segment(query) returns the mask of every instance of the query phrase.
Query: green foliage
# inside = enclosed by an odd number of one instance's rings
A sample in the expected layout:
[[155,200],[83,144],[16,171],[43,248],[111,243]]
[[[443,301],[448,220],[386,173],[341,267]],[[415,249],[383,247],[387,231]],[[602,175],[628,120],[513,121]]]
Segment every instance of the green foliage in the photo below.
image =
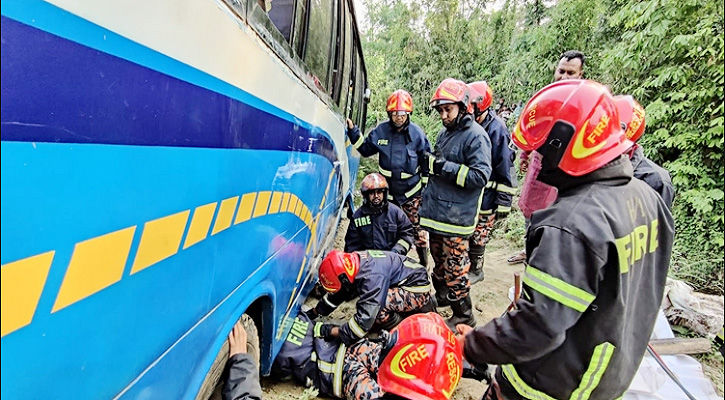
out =
[[[676,192],[673,214],[677,225],[671,272],[674,276],[686,279],[702,291],[723,293],[724,210],[725,162],[723,158],[725,135],[723,127],[723,88],[725,81],[723,66],[723,3],[715,0],[562,0],[552,4],[538,0],[506,0],[488,8],[494,2],[455,0],[423,0],[416,2],[401,2],[393,0],[366,0],[371,27],[365,34],[363,40],[373,97],[367,126],[387,120],[384,110],[385,99],[397,88],[407,89],[414,96],[415,110],[412,120],[423,128],[433,142],[441,126],[437,114],[427,107],[429,98],[442,78],[451,77],[466,81],[487,80],[493,89],[495,98],[504,98],[507,105],[526,99],[552,81],[553,71],[562,52],[575,48],[586,53],[585,77],[606,83],[615,94],[630,93],[647,109],[647,131],[641,141],[647,156],[671,172]],[[518,234],[517,216],[512,214],[501,234],[514,236]]]

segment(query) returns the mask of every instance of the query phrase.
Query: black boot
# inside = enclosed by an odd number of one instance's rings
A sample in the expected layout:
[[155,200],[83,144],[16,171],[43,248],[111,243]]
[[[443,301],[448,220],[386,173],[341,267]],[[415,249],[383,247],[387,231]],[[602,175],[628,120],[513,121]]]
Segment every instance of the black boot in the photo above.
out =
[[423,313],[434,312],[436,311],[436,307],[435,303],[436,303],[431,295],[431,299],[423,306],[420,309],[417,313]]
[[484,280],[484,274],[483,270],[484,258],[485,247],[481,246],[470,246],[469,254],[471,265],[468,275],[469,280],[471,285],[479,282]]
[[469,295],[458,300],[454,300],[450,298],[451,293],[449,291],[449,301],[453,312],[453,316],[446,320],[446,324],[455,332],[456,325],[461,324],[465,324],[475,328],[476,322],[472,314],[472,303]]
[[401,315],[397,313],[393,313],[390,318],[386,321],[382,323],[375,323],[375,328],[378,328],[375,330],[384,330],[389,331],[391,330],[399,324],[403,319]]
[[435,290],[435,296],[436,307],[445,307],[450,305],[447,295],[448,289],[444,281],[438,280],[435,276],[431,276],[432,283]]
[[426,247],[416,247],[416,251],[418,255],[419,259],[419,264],[420,264],[427,269],[428,265],[428,248]]

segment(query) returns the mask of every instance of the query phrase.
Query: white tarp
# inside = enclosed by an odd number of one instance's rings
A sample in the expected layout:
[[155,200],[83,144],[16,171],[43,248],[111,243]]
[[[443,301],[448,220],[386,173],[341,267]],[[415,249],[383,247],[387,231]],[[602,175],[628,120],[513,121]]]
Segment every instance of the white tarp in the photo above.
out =
[[[671,379],[657,362],[650,354],[647,352],[629,389],[622,398],[626,400],[688,400],[688,398],[676,383]],[[710,380],[705,375],[699,362],[692,357],[685,355],[662,355],[661,357],[665,363],[674,373],[689,392],[698,400],[723,400],[723,397],[718,396]],[[674,338],[674,335],[661,309],[652,335],[652,339],[661,339]]]

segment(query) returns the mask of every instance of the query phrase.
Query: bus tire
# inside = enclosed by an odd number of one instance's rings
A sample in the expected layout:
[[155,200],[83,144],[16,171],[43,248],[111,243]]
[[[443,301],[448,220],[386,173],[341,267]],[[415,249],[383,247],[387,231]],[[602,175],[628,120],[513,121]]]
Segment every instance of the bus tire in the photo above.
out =
[[[196,400],[222,400],[221,392],[224,382],[220,381],[229,355],[229,342],[225,340],[214,361],[206,376],[202,385],[197,393]],[[255,361],[258,367],[260,358],[260,346],[258,330],[252,318],[244,313],[240,319],[247,333],[247,352]]]

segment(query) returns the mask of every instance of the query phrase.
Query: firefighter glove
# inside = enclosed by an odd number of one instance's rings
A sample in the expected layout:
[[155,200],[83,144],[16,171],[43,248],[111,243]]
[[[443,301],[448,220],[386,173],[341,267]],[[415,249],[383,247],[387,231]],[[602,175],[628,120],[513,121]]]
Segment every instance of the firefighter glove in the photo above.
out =
[[431,153],[427,153],[426,155],[430,173],[436,175],[440,175],[442,172],[446,161],[444,157],[440,155],[438,155]]

